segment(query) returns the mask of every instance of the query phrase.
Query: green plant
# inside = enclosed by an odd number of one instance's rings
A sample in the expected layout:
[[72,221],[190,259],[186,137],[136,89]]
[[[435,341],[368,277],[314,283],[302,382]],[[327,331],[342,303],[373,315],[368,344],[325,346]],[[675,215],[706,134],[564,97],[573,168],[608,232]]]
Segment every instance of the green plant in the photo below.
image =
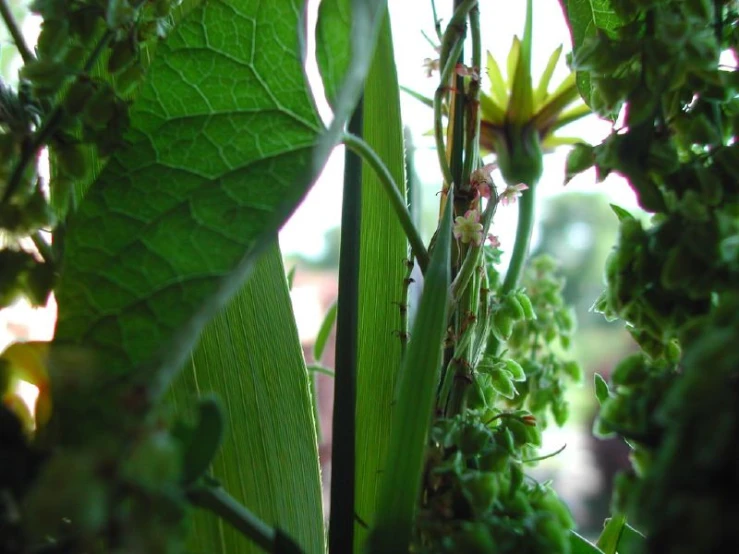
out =
[[[54,291],[60,308],[54,342],[15,344],[2,354],[0,547],[5,552],[325,552],[430,552],[732,552],[739,544],[731,519],[736,513],[737,337],[738,207],[736,70],[718,63],[722,51],[736,56],[736,3],[720,0],[560,0],[576,46],[570,65],[578,72],[550,96],[547,89],[558,50],[535,90],[530,74],[533,4],[528,0],[525,32],[513,46],[507,86],[490,58],[491,95],[482,94],[482,33],[478,0],[455,0],[444,31],[432,1],[439,45],[439,85],[433,99],[433,128],[443,182],[437,231],[427,248],[407,208],[398,79],[386,3],[366,0],[322,0],[316,32],[316,57],[334,120],[322,125],[303,68],[304,1],[36,0],[30,8],[44,19],[36,49],[28,47],[5,0],[0,0],[1,15],[24,63],[17,88],[0,83],[0,224],[5,242],[0,253],[0,308],[21,297],[42,305]],[[654,220],[648,228],[619,206],[620,236],[606,268],[607,288],[595,306],[609,318],[622,318],[642,350],[616,366],[610,385],[597,376],[595,393],[602,406],[595,433],[620,435],[632,446],[635,471],[621,476],[611,518],[595,546],[576,533],[570,513],[549,486],[526,475],[526,466],[557,453],[538,452],[550,416],[560,426],[569,416],[564,389],[583,374],[566,356],[575,328],[573,312],[563,302],[556,259],[527,258],[544,151],[553,130],[587,111],[566,111],[577,90],[595,113],[621,120],[602,145],[577,144],[568,158],[566,179],[594,165],[600,178],[614,171],[625,176]],[[335,146],[347,146],[338,299],[315,348],[318,361],[335,316],[337,336],[331,521],[325,539],[311,383],[298,338],[275,232],[301,201]],[[491,233],[497,209],[517,203],[520,215],[509,268],[500,273],[500,243]],[[414,321],[408,318],[409,267],[416,263],[425,279]],[[36,384],[41,394],[32,414],[18,398],[17,380]],[[494,152],[505,183],[498,192],[483,153]],[[39,157],[45,149],[49,159],[48,194]]]

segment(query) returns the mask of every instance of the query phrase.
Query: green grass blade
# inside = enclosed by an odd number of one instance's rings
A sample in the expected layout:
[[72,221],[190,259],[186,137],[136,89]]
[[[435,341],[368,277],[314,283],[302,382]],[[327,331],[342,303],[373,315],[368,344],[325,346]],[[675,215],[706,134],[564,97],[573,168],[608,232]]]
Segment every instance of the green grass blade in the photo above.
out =
[[[221,313],[207,325],[190,363],[174,383],[169,398],[179,411],[190,410],[197,396],[213,392],[220,398],[227,420],[225,440],[212,466],[213,476],[220,481],[226,491],[268,525],[280,528],[296,540],[307,554],[324,553],[324,540],[317,447],[309,391],[309,383],[291,307],[284,270],[278,248],[274,245],[259,261],[252,277]],[[209,513],[197,511],[192,518],[190,544],[191,551],[215,554],[237,554],[261,552],[255,545]]]
[[398,379],[389,445],[383,469],[381,486],[372,534],[369,540],[370,552],[378,554],[407,554],[421,482],[423,462],[442,357],[442,344],[446,332],[450,278],[452,201],[451,196],[447,202],[429,268],[426,274],[424,288],[407,353]]
[[596,543],[596,546],[602,550],[606,554],[616,554],[620,539],[626,520],[625,516],[622,514],[616,514],[606,521],[607,522],[603,530]]
[[321,325],[314,344],[313,353],[314,360],[318,362],[321,360],[326,343],[336,320],[337,310],[337,306],[334,302],[330,307]]
[[601,550],[586,539],[574,531],[570,531],[570,554],[603,554],[602,550]]
[[[401,320],[398,303],[403,303],[405,294],[403,283],[407,269],[404,263],[408,247],[404,232],[382,186],[374,172],[365,163],[362,178],[362,204],[363,208],[360,255],[359,340],[358,346],[357,407],[356,511],[359,518],[371,525],[375,509],[382,466],[387,449],[390,430],[391,405],[401,361],[401,342],[396,332],[400,330]],[[405,187],[405,166],[399,92],[389,20],[386,16],[380,30],[372,65],[367,79],[364,96],[364,139],[380,157],[398,185]],[[360,552],[368,531],[358,523],[355,527],[355,552]],[[405,198],[405,189],[400,194]]]

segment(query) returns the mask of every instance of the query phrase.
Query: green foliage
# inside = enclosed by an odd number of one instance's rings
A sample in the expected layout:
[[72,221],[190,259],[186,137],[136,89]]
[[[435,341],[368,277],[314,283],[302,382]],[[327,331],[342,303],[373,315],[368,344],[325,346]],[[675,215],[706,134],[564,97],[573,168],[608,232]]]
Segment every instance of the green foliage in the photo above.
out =
[[719,53],[728,49],[736,53],[736,7],[731,2],[692,2],[619,0],[610,2],[622,25],[601,30],[580,42],[572,63],[589,76],[603,103],[592,107],[604,115],[623,110],[624,127],[593,149],[593,160],[601,178],[613,171],[627,177],[643,208],[655,214],[647,226],[621,208],[614,207],[620,226],[618,241],[606,264],[607,288],[594,307],[609,318],[622,318],[642,350],[621,361],[612,371],[610,387],[596,383],[601,409],[595,428],[596,435],[620,435],[632,446],[633,472],[618,477],[613,502],[615,511],[627,514],[646,531],[646,546],[637,546],[645,552],[729,552],[739,547],[733,527],[724,527],[736,482],[732,434],[737,420],[734,395],[737,361],[730,346],[737,338],[735,288],[739,276],[735,244],[739,228],[739,190],[736,185],[736,69],[719,66]]

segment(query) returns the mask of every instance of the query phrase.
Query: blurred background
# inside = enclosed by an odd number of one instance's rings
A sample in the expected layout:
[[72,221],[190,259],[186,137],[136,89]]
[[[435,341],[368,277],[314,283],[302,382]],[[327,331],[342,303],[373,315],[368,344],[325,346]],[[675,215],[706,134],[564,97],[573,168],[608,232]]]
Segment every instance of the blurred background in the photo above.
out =
[[[592,374],[596,372],[606,377],[617,361],[636,347],[619,322],[609,323],[589,309],[603,288],[603,266],[616,237],[617,221],[608,204],[612,202],[637,213],[636,199],[625,181],[614,175],[597,184],[592,170],[564,185],[564,164],[568,149],[563,147],[545,156],[545,172],[538,186],[537,224],[532,243],[533,253],[548,253],[558,260],[567,282],[564,299],[576,308],[579,324],[571,354],[585,369],[584,384],[570,389],[571,418],[562,430],[551,425],[545,432],[542,453],[552,452],[567,444],[562,454],[541,463],[533,472],[538,480],[549,479],[570,507],[584,535],[597,535],[608,512],[613,475],[628,464],[628,448],[620,441],[604,441],[593,438],[591,429],[596,410]],[[336,296],[344,148],[337,148],[312,191],[279,233],[287,270],[295,268],[292,296],[300,336],[309,364],[312,360],[312,349],[319,327]],[[389,0],[399,83],[429,97],[433,95],[438,76],[427,78],[423,59],[436,57],[436,52],[424,36],[436,37],[430,0]],[[431,110],[407,94],[400,93],[411,181],[416,188],[424,238],[428,241],[436,228],[441,181],[432,138],[427,135],[433,124]],[[525,2],[481,2],[483,45],[503,66],[514,34],[523,32]],[[536,82],[553,50],[563,43],[568,53],[572,46],[558,0],[534,0],[534,35],[532,73]],[[53,298],[45,309],[33,309],[22,302],[0,313],[0,350],[14,340],[49,340],[53,334],[55,311]],[[330,478],[332,377],[315,373],[321,424],[321,454],[326,488]],[[590,116],[558,132],[596,145],[610,132],[611,124]],[[16,83],[20,60],[4,28],[0,30],[0,71],[5,82]],[[512,249],[517,210],[510,206],[498,209],[492,231],[501,241],[503,251]],[[26,1],[9,0],[30,44],[35,43],[40,21],[28,14]],[[309,42],[307,69],[321,114],[329,121],[332,116],[323,97],[313,53]],[[555,87],[569,72],[562,58],[551,81]],[[444,26],[451,3],[437,0],[438,14]],[[333,368],[333,335],[321,362]],[[314,25],[317,1],[309,0],[309,25]],[[483,91],[487,88],[483,71]]]

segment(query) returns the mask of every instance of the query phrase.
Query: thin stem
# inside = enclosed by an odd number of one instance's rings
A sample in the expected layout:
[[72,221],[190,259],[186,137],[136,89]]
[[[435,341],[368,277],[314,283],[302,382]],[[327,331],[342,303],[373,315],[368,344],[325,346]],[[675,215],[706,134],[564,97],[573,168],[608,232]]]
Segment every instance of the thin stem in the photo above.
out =
[[405,232],[414,255],[423,274],[426,270],[429,262],[429,255],[418,230],[413,223],[411,215],[398,187],[389,171],[377,154],[362,138],[348,132],[343,138],[343,142],[347,148],[362,158],[371,167],[378,177]]
[[39,231],[37,231],[30,236],[39,253],[45,262],[52,262],[54,259],[54,257],[50,244],[44,239]]
[[431,6],[434,22],[434,26],[438,39],[441,40],[442,36],[440,23],[440,19],[438,17],[435,0],[430,0]]
[[470,175],[477,162],[479,147],[480,124],[479,107],[480,79],[480,71],[482,60],[481,36],[479,6],[474,6],[469,13],[470,28],[472,44],[472,68],[477,71],[477,79],[473,79],[470,84],[468,99],[469,104],[464,163],[461,182],[465,185],[469,182]]
[[443,134],[443,124],[442,120],[443,112],[443,98],[446,91],[446,87],[445,83],[448,83],[455,67],[457,58],[462,51],[463,43],[459,38],[454,44],[447,62],[442,71],[440,80],[441,84],[437,89],[434,98],[434,133],[438,158],[442,173],[445,183],[443,187],[445,191],[454,181],[452,173],[446,155],[446,149]]
[[457,302],[466,289],[470,279],[479,263],[480,254],[495,212],[497,208],[497,200],[491,200],[484,213],[482,221],[483,225],[482,236],[483,234],[483,242],[478,246],[474,245],[469,248],[461,267],[451,286],[451,302]]
[[[531,186],[523,192],[519,202],[519,215],[513,252],[506,276],[499,292],[499,296],[503,297],[517,287],[528,251],[530,239],[533,228],[535,200],[534,194],[535,186]],[[500,344],[497,338],[491,336],[486,347],[486,353],[497,356]]]
[[500,295],[503,296],[515,289],[518,284],[527,255],[532,231],[533,230],[535,199],[534,194],[535,186],[532,184],[527,190],[523,191],[519,201],[519,214],[516,235],[513,252],[506,276],[500,291]]
[[221,488],[203,486],[190,489],[187,494],[189,500],[195,505],[213,513],[222,519],[242,534],[250,539],[261,548],[268,552],[274,551],[275,543],[277,534],[274,528],[269,526],[248,510]]
[[[0,203],[5,203],[15,194],[28,164],[35,159],[38,152],[47,142],[52,135],[56,132],[64,114],[63,107],[64,101],[57,104],[37,133],[35,138],[30,146],[24,150],[12,173],[2,199]],[[84,74],[89,73],[92,69],[97,60],[110,41],[113,37],[113,31],[106,31],[96,45],[94,49],[81,71]]]
[[22,33],[18,25],[6,0],[0,0],[0,12],[7,28],[25,64],[31,63],[36,59],[33,53],[26,43]]
[[[333,442],[334,446],[330,494],[331,508],[329,526],[329,552],[336,553],[352,552],[354,540],[355,512],[356,416],[356,386],[358,339],[359,266],[360,260],[362,159],[348,146],[345,156],[338,290],[336,336],[334,407],[333,418]],[[361,98],[348,125],[349,133],[361,134],[363,130],[363,103]]]

